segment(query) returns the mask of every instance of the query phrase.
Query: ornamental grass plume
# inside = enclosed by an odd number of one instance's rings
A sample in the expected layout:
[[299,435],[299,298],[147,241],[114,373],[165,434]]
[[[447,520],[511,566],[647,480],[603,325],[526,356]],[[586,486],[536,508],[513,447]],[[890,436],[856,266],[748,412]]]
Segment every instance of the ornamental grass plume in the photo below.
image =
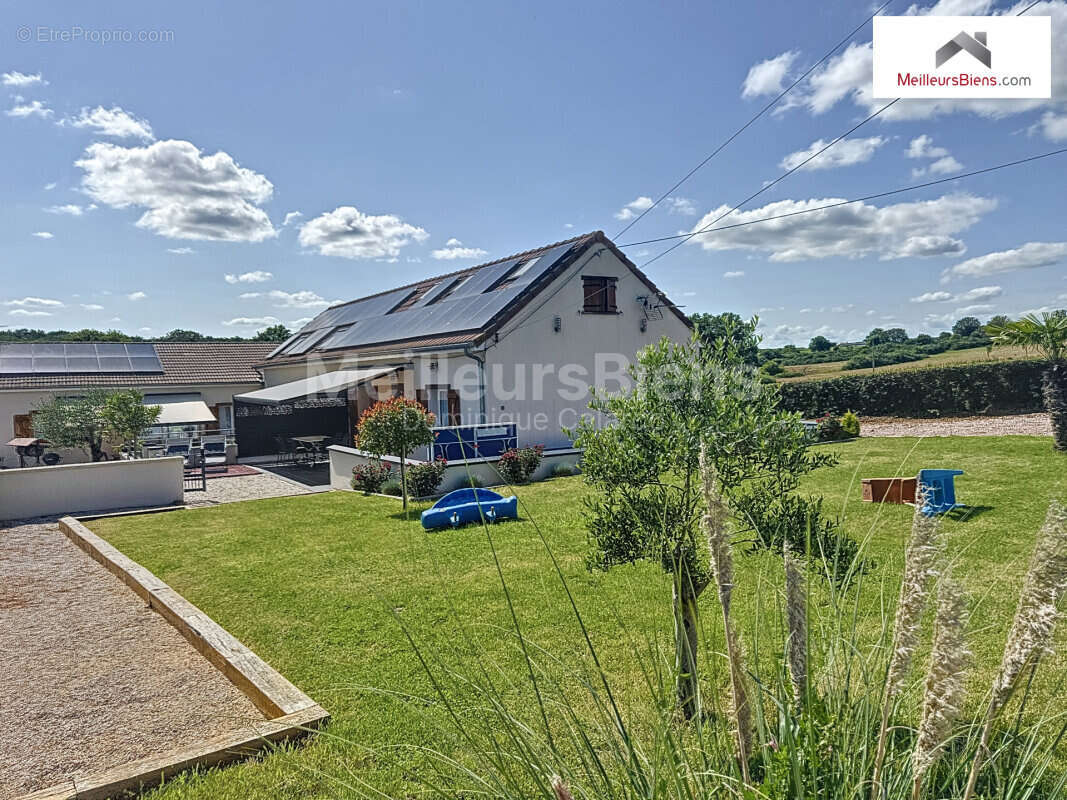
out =
[[918,642],[922,617],[928,601],[930,584],[935,576],[942,547],[938,531],[938,517],[924,515],[921,510],[926,499],[921,492],[916,498],[910,539],[906,549],[904,571],[895,618],[892,648],[882,701],[882,716],[872,780],[872,800],[877,800],[881,789],[881,772],[884,760],[890,713],[894,700],[904,688]]
[[1056,500],[1050,504],[1044,525],[1038,535],[1030,565],[1010,632],[985,716],[979,745],[972,766],[963,800],[968,800],[973,796],[978,774],[989,753],[989,741],[996,718],[1010,698],[1024,670],[1050,648],[1058,613],[1058,603],[1067,585],[1067,510]]
[[913,775],[912,800],[919,800],[924,778],[936,762],[950,736],[965,699],[965,674],[970,665],[972,656],[966,641],[966,630],[969,617],[968,601],[960,586],[947,574],[942,579],[938,588],[938,605],[935,619],[933,643],[926,677],[922,715],[916,744],[912,755]]
[[801,707],[806,694],[808,677],[807,670],[807,602],[804,576],[787,540],[783,547],[785,578],[786,614],[788,631],[787,650],[787,661],[796,704]]
[[564,780],[558,775],[554,775],[551,779],[551,784],[556,800],[573,800],[573,796]]
[[731,698],[731,711],[737,750],[736,755],[745,785],[750,783],[748,764],[754,738],[752,714],[746,686],[746,679],[741,648],[730,619],[730,613],[733,585],[733,564],[731,543],[727,527],[728,511],[722,497],[715,468],[706,456],[706,447],[702,444],[700,454],[700,466],[706,510],[704,520],[713,577],[716,584],[723,616],[725,644],[729,663]]

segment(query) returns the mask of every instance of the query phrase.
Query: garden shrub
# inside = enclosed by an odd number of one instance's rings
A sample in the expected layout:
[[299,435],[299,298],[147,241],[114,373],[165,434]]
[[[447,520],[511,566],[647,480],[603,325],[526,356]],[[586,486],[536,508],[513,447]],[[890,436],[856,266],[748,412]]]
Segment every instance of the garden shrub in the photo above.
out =
[[860,422],[858,417],[853,411],[849,410],[841,417],[840,422],[842,430],[850,437],[857,437],[860,433]]
[[382,494],[399,497],[403,496],[403,487],[398,479],[390,479],[381,486],[380,494]]
[[391,477],[391,466],[379,460],[374,460],[364,464],[360,464],[352,468],[353,476],[351,480],[351,485],[354,490],[361,491],[365,494],[376,493],[380,492],[383,484]]
[[884,373],[781,384],[779,388],[783,408],[811,417],[824,413],[841,414],[850,409],[865,416],[934,417],[944,415],[971,415],[997,413],[1032,413],[1044,410],[1041,392],[1041,379],[1046,363],[1034,360],[1011,361],[968,364],[935,368],[888,371]]
[[567,477],[575,475],[577,473],[577,469],[571,464],[562,463],[553,468],[553,476],[558,477]]
[[414,497],[425,497],[435,494],[443,478],[448,463],[446,459],[439,457],[435,461],[413,465],[407,469],[407,479],[409,490]]
[[513,448],[506,451],[500,456],[499,467],[500,471],[506,482],[510,484],[519,484],[528,482],[539,466],[543,457],[544,445],[535,445],[517,449]]
[[472,474],[468,476],[467,484],[471,488],[481,488],[485,485],[483,480],[477,475]]
[[843,430],[841,422],[837,417],[830,415],[825,415],[817,419],[817,435],[819,441],[833,441],[847,438],[847,434]]

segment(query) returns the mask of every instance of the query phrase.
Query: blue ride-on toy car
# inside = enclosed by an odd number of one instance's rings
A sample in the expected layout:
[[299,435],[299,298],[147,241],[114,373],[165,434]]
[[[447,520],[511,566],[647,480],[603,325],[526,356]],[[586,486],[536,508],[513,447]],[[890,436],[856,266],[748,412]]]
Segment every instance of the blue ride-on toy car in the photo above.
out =
[[492,523],[504,518],[517,519],[517,496],[511,496],[506,498],[493,491],[481,488],[465,488],[453,491],[441,498],[430,508],[421,513],[421,525],[428,530],[450,526],[457,527],[466,523],[477,523],[483,520]]

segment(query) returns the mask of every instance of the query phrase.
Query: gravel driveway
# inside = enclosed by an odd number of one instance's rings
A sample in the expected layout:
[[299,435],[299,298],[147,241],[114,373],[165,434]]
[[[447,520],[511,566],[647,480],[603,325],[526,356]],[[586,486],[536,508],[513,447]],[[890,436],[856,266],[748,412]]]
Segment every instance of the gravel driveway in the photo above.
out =
[[865,417],[861,419],[861,437],[895,437],[984,436],[1024,435],[1051,436],[1052,431],[1048,414],[1044,413],[1001,416],[983,416],[929,419],[911,419],[884,417]]
[[79,774],[88,774],[192,744],[204,738],[236,732],[265,717],[159,614],[149,609],[128,587],[68,540],[53,522],[0,526],[0,744],[0,797],[8,798],[62,783]]

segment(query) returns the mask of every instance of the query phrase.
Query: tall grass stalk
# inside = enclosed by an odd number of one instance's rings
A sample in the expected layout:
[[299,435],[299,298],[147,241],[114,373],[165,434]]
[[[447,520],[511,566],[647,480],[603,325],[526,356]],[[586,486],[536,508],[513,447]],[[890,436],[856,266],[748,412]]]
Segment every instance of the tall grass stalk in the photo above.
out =
[[990,739],[995,721],[1017,686],[1020,677],[1031,663],[1050,647],[1053,633],[1058,616],[1058,603],[1067,585],[1067,510],[1059,503],[1053,500],[1038,538],[999,669],[986,710],[977,752],[972,764],[963,800],[973,797],[979,773],[990,752]]
[[937,573],[938,560],[942,549],[938,529],[938,518],[922,514],[923,497],[916,498],[910,537],[905,554],[904,572],[895,617],[892,646],[882,699],[881,722],[878,735],[871,791],[872,800],[885,796],[882,784],[882,769],[884,764],[890,716],[897,697],[906,684],[909,672],[919,641],[922,618],[928,602],[931,582]]
[[806,584],[802,569],[786,540],[783,545],[785,584],[785,605],[787,624],[787,640],[786,645],[787,659],[795,702],[798,708],[802,707],[807,693],[808,675],[807,655],[808,651],[807,624],[807,607]]

